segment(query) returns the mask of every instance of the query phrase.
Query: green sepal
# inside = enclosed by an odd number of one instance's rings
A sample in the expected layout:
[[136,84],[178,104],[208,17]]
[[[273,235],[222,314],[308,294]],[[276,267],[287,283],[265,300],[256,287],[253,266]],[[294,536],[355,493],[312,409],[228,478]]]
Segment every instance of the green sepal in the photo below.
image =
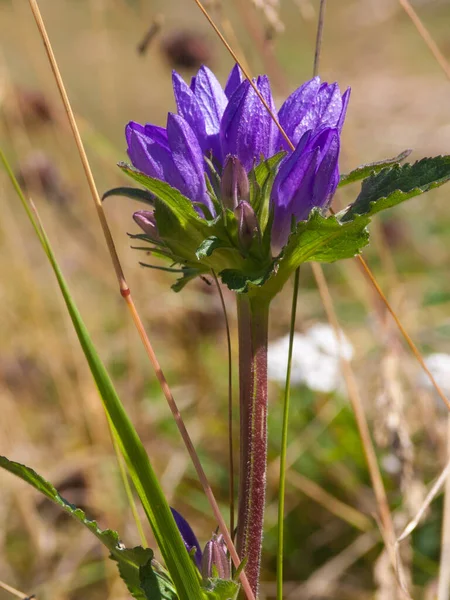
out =
[[[65,500],[57,491],[55,487],[32,469],[22,464],[10,460],[0,455],[0,466],[29,484],[61,508],[67,513],[90,530],[110,552],[110,558],[117,562],[119,572],[132,596],[139,600],[170,600],[176,598],[174,586],[169,580],[153,570],[152,564],[153,554],[152,549],[140,547],[127,548],[121,543],[117,532],[111,529],[101,530],[96,521],[88,519],[84,511]],[[140,579],[140,570],[143,566],[148,574],[152,573],[152,578],[155,583],[154,594],[146,597],[141,588]],[[171,588],[172,596],[157,594],[158,590]]]
[[102,201],[111,196],[122,196],[145,203],[153,207],[154,205],[154,197],[149,191],[138,188],[126,187],[116,187],[118,188],[113,188],[105,192],[102,196]]
[[180,292],[186,285],[197,277],[208,271],[204,270],[187,267],[182,267],[183,274],[170,288],[175,292]]
[[397,165],[383,169],[380,173],[371,176],[363,181],[361,191],[355,202],[337,216],[344,222],[351,221],[357,215],[364,215],[371,216],[381,211],[397,205],[408,199],[438,187],[450,180],[450,155],[430,158],[425,158],[413,164]]
[[235,581],[216,578],[211,578],[206,581],[206,597],[210,600],[236,600],[241,586]]
[[209,157],[205,156],[204,159],[209,169],[210,173],[210,178],[206,173],[205,176],[208,189],[211,189],[218,203],[219,208],[220,206],[219,199],[221,195],[221,178],[213,162]]
[[400,163],[410,155],[412,151],[411,149],[406,149],[395,157],[362,165],[349,173],[341,175],[338,187],[342,187],[349,184],[366,178],[375,173],[379,172],[383,169],[396,163]]
[[274,180],[277,173],[277,167],[287,153],[283,151],[278,153],[269,159],[261,162],[249,173],[250,195],[250,202],[258,218],[260,226],[261,232],[264,233],[268,223],[270,211],[270,198]]

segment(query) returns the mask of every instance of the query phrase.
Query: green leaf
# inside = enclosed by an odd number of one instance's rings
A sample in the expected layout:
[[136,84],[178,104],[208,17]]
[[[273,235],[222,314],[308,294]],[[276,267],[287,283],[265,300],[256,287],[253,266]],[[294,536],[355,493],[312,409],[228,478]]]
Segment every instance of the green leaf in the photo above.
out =
[[411,149],[407,149],[395,157],[359,166],[354,170],[349,173],[341,175],[338,187],[342,187],[351,183],[364,179],[373,173],[377,173],[386,167],[395,163],[399,163],[406,159],[410,155],[412,151]]
[[313,209],[307,222],[299,222],[295,230],[290,236],[281,254],[277,259],[273,273],[264,286],[262,291],[271,298],[280,291],[289,277],[302,263],[311,261],[322,262],[330,262],[355,256],[369,241],[369,234],[366,227],[370,220],[368,216],[357,217],[353,222],[341,223],[335,216],[323,217],[318,209]]
[[201,243],[199,247],[196,251],[196,255],[199,260],[202,260],[203,258],[211,256],[211,255],[215,249],[220,248],[229,247],[229,244],[219,238],[215,236],[212,236],[207,238]]
[[102,196],[102,201],[111,196],[124,196],[144,203],[149,205],[154,206],[154,196],[150,192],[138,188],[124,187],[118,187],[109,190],[105,192]]
[[149,177],[130,166],[119,162],[119,167],[128,175],[151,191],[155,198],[155,216],[159,232],[161,236],[174,254],[182,257],[186,260],[196,262],[195,251],[209,234],[207,221],[201,218],[195,210],[191,201],[174,188],[165,182]]
[[151,563],[148,562],[139,568],[139,580],[141,592],[145,600],[176,600],[176,595],[174,591],[173,586],[168,580],[157,573],[155,571],[152,567]]
[[363,181],[361,191],[355,202],[339,215],[343,215],[340,220],[344,222],[350,221],[357,215],[372,215],[401,203],[408,199],[438,187],[450,180],[450,156],[440,156],[431,158],[425,158],[413,164],[397,165],[384,169],[379,173],[370,177]]
[[180,600],[202,599],[202,592],[198,579],[198,573],[187,552],[166,499],[141,441],[123,406],[106,369],[94,346],[56,260],[45,232],[34,216],[1,150],[0,157],[16,190],[54,272],[69,314],[97,387],[110,424],[116,436],[134,485],[136,489],[166,565],[174,582]]
[[[132,596],[139,600],[157,600],[168,597],[155,593],[151,596],[145,596],[141,590],[140,577],[140,568],[145,566],[146,571],[151,572],[156,586],[156,592],[165,588],[167,584],[164,578],[153,570],[151,563],[153,556],[153,551],[148,548],[137,547],[128,549],[121,543],[117,532],[109,529],[105,530],[100,529],[96,521],[88,519],[84,511],[65,500],[50,483],[32,469],[22,464],[10,460],[0,455],[0,467],[17,476],[29,484],[61,508],[67,513],[90,530],[106,547],[110,552],[111,558],[117,562],[120,574]],[[175,598],[174,592],[169,598]]]
[[230,290],[239,293],[247,293],[251,287],[260,287],[265,283],[272,273],[272,264],[266,271],[258,275],[247,274],[239,270],[231,269],[226,269],[220,272],[219,274],[223,283],[227,285]]
[[200,276],[203,271],[199,269],[197,269],[186,267],[181,268],[183,272],[183,276],[176,281],[171,287],[173,291],[178,293],[191,281],[195,279],[196,277]]
[[208,579],[207,586],[207,598],[211,600],[236,600],[240,589],[240,585],[236,582],[232,580],[225,580],[216,578]]

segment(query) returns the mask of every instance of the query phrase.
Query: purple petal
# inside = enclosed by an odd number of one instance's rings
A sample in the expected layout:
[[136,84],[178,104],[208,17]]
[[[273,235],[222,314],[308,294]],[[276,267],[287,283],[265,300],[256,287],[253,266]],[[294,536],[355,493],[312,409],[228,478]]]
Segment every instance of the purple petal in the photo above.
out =
[[338,123],[336,125],[340,132],[341,131],[343,127],[349,101],[351,92],[351,88],[347,88],[342,97],[342,108]]
[[280,247],[285,244],[291,229],[292,216],[297,221],[306,220],[313,207],[325,208],[329,203],[336,189],[339,179],[338,163],[340,143],[338,130],[334,128],[322,128],[314,133],[309,130],[302,137],[295,151],[282,163],[273,185],[271,200],[274,207],[274,222],[272,232],[272,239],[275,246]]
[[[308,127],[306,122],[304,127],[298,128],[299,125],[308,113],[315,102],[320,86],[320,78],[316,77],[301,86],[290,95],[283,104],[278,114],[279,121],[292,143],[296,146],[304,133],[313,127]],[[279,139],[279,144],[285,149],[290,150],[289,146],[280,132]]]
[[198,568],[201,569],[202,553],[199,543],[192,529],[188,523],[180,513],[171,507],[171,511],[186,548],[189,554],[194,547],[196,549],[194,555],[195,562]]
[[329,203],[335,191],[339,181],[339,170],[338,165],[340,145],[339,133],[337,129],[329,129],[316,138],[316,142],[321,148],[321,161],[316,173],[313,194],[313,205],[322,208],[326,207]]
[[308,130],[302,137],[295,151],[284,160],[274,181],[271,197],[271,201],[274,207],[274,221],[272,231],[272,240],[275,246],[282,247],[290,234],[292,217],[295,216],[296,220],[300,220],[304,217],[302,213],[310,211],[306,208],[312,199],[313,183],[313,178],[319,163],[320,149],[315,149],[310,143],[312,135]]
[[203,152],[207,153],[207,140],[204,115],[199,103],[192,90],[185,82],[177,72],[173,71],[172,75],[173,89],[179,115],[185,120],[196,134]]
[[130,121],[126,126],[125,130],[125,134],[128,147],[130,146],[132,132],[135,131],[139,133],[144,134],[144,126],[136,122],[132,121]]
[[204,117],[206,128],[206,133],[211,134],[218,133],[220,128],[220,123],[227,104],[227,98],[220,84],[210,69],[202,65],[196,77],[194,93]]
[[202,117],[207,138],[206,145],[207,147],[203,149],[205,153],[211,151],[218,161],[222,162],[222,157],[220,143],[220,125],[223,114],[227,105],[227,98],[220,84],[212,72],[207,67],[202,66],[198,72],[195,79],[194,92]]
[[342,111],[342,99],[339,87],[337,83],[331,84],[323,83],[321,86],[318,94],[316,110],[316,117],[318,121],[315,125],[315,127],[322,125],[330,127],[334,127],[338,124]]
[[[254,164],[259,162],[261,154],[266,158],[272,156],[276,150],[277,128],[269,113],[248,81],[244,80],[239,86],[231,98],[223,116],[221,126],[221,137],[222,151],[224,156],[229,154],[236,155],[249,172]],[[273,112],[275,108],[267,76],[260,76],[256,82],[256,86]]]
[[152,124],[146,124],[144,127],[144,131],[146,135],[162,146],[166,147],[168,150],[168,144],[167,133],[166,129]]
[[171,155],[167,148],[145,134],[145,128],[137,123],[132,122],[127,125],[126,132],[126,137],[128,144],[128,154],[133,165],[139,170],[149,176],[159,179],[168,183],[172,186],[180,189],[182,182]]
[[225,86],[225,94],[229,100],[233,94],[242,82],[244,78],[243,74],[238,64],[235,64],[229,75],[227,82]]
[[173,160],[180,175],[182,180],[182,185],[180,189],[182,193],[192,200],[198,202],[205,204],[214,215],[214,209],[212,203],[207,193],[205,178],[203,154],[196,136],[187,122],[181,116],[168,113],[167,130],[169,144]]
[[[320,85],[320,79],[316,77],[299,88],[288,98],[279,111],[279,121],[295,146],[307,130],[316,130],[322,127],[342,127],[349,98],[349,89],[342,98],[338,83],[330,84],[324,83]],[[280,136],[279,141],[286,149],[287,143]]]

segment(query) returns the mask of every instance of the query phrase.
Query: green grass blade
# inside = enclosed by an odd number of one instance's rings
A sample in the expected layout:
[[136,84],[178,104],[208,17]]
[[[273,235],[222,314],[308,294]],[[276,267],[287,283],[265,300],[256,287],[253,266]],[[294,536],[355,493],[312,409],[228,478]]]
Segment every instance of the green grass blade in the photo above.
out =
[[94,346],[55,258],[46,235],[27,202],[4,155],[0,149],[0,157],[33,226],[52,267],[82,348],[101,397],[106,412],[111,423],[135,486],[163,557],[177,590],[180,600],[196,600],[204,597],[197,570],[187,552],[157,478],[141,441],[123,406],[106,369]]
[[300,268],[296,269],[294,279],[294,286],[291,313],[287,370],[285,383],[283,413],[282,436],[281,442],[280,461],[279,487],[278,500],[278,519],[277,564],[276,581],[277,587],[277,600],[283,600],[283,568],[284,546],[284,524],[285,502],[286,474],[287,450],[290,400],[291,375],[292,365],[293,346],[299,285],[299,280]]

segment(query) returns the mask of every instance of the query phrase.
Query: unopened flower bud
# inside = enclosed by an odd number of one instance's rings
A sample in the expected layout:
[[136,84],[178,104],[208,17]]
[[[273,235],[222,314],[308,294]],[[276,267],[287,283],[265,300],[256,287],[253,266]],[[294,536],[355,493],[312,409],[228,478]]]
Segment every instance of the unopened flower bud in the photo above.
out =
[[208,578],[217,577],[221,579],[230,579],[231,575],[230,564],[226,552],[226,547],[222,535],[213,534],[212,538],[205,546],[202,559],[201,567],[201,571],[204,578]]
[[155,217],[152,211],[141,210],[134,213],[133,216],[134,221],[139,225],[146,235],[152,239],[152,240],[159,241],[160,239]]
[[223,171],[221,183],[221,192],[222,202],[225,207],[234,210],[240,201],[249,199],[249,183],[246,171],[239,159],[235,156],[229,155],[226,159],[225,165]]
[[241,248],[245,251],[249,249],[255,236],[260,234],[258,220],[252,207],[247,201],[240,201],[234,212],[234,213],[238,222],[238,238]]

